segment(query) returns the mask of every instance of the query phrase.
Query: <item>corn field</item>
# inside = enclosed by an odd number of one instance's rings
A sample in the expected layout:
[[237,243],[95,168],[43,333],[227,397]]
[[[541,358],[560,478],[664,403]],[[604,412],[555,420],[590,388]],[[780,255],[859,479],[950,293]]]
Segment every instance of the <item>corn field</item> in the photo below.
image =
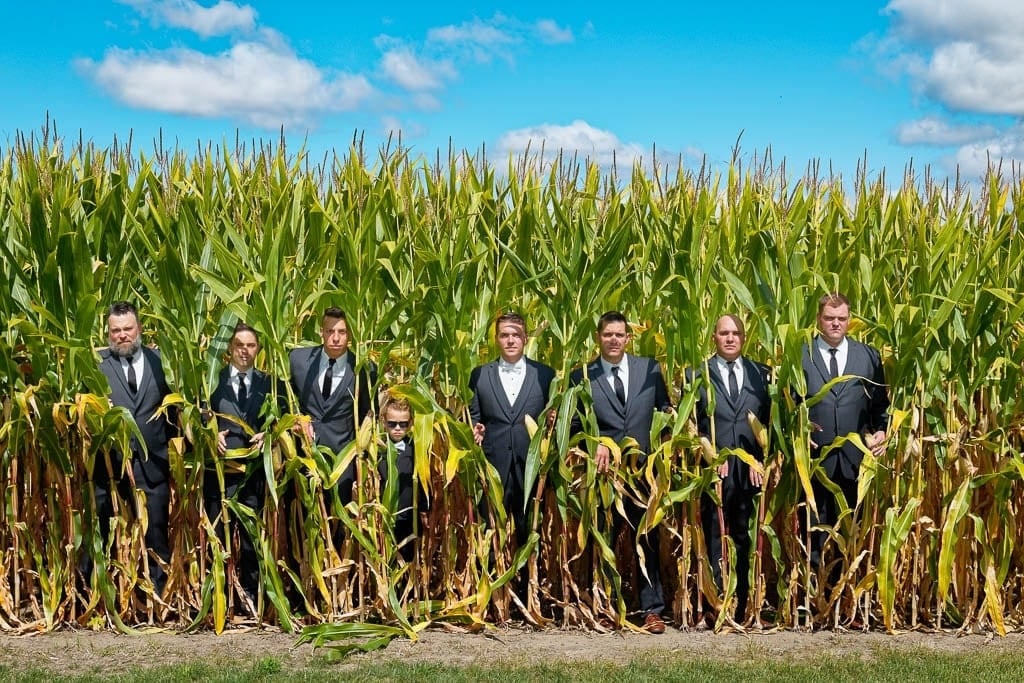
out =
[[[734,161],[722,171],[651,163],[626,175],[569,157],[546,163],[531,155],[494,164],[480,152],[415,159],[400,144],[369,152],[354,138],[347,151],[317,160],[270,142],[142,152],[122,141],[105,148],[44,131],[18,135],[0,155],[1,278],[0,385],[4,417],[0,435],[0,629],[19,634],[71,625],[129,630],[144,624],[220,630],[245,618],[234,573],[233,536],[218,534],[202,505],[204,473],[225,467],[216,447],[216,423],[203,415],[235,321],[258,329],[263,347],[256,366],[287,379],[289,349],[319,343],[320,313],[331,304],[346,310],[358,359],[381,368],[378,390],[407,398],[415,409],[416,479],[430,503],[416,514],[415,560],[404,562],[394,535],[395,491],[380,485],[376,462],[387,455],[380,421],[365,421],[355,442],[334,457],[303,451],[291,435],[298,409],[290,394],[260,451],[248,456],[269,473],[269,493],[262,513],[226,500],[223,508],[257,539],[262,581],[255,620],[322,642],[350,636],[365,650],[439,622],[472,631],[513,618],[535,625],[600,628],[602,617],[622,618],[634,609],[636,570],[616,558],[635,556],[634,535],[607,538],[618,498],[637,496],[649,509],[640,527],[662,526],[661,562],[669,610],[677,626],[692,627],[716,613],[716,628],[824,628],[859,623],[888,630],[946,628],[1004,633],[1024,625],[1024,501],[1022,312],[1024,182],[993,171],[979,188],[935,182],[925,175],[834,177],[811,165],[798,177],[767,157]],[[771,450],[755,522],[750,608],[743,624],[728,617],[736,577],[715,588],[701,531],[700,496],[715,489],[714,457],[708,463],[692,427],[696,388],[682,385],[683,372],[710,356],[713,321],[727,311],[747,321],[746,355],[774,367]],[[799,349],[813,335],[817,298],[836,289],[853,300],[852,336],[881,349],[892,401],[892,435],[885,457],[864,460],[857,509],[841,517],[828,545],[840,579],[834,586],[811,569],[799,525],[811,479],[823,476],[810,451]],[[146,343],[159,346],[185,436],[172,442],[171,546],[168,588],[159,599],[143,570],[142,523],[122,500],[109,549],[97,536],[87,483],[94,464],[133,433],[131,418],[109,406],[97,351],[106,345],[106,308],[120,298],[138,303]],[[534,433],[527,465],[531,530],[525,547],[515,548],[496,475],[473,440],[467,410],[471,369],[498,354],[491,344],[495,314],[522,311],[532,325],[526,353],[558,370],[551,403],[558,419]],[[624,445],[611,476],[599,475],[568,426],[583,397],[567,383],[571,369],[597,355],[593,335],[598,314],[622,309],[634,324],[633,352],[660,360],[678,413],[657,417],[652,430],[672,432],[640,469]],[[357,496],[344,507],[330,490],[351,459],[357,463]],[[105,567],[89,580],[77,571],[83,554]],[[530,579],[524,590],[511,590],[520,571]]]

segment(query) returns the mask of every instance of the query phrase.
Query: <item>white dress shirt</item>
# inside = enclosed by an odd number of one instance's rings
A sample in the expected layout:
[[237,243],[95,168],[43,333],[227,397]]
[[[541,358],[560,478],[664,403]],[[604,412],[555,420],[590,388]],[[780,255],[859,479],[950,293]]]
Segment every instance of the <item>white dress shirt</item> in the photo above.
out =
[[612,371],[612,367],[618,367],[618,377],[622,380],[624,392],[624,396],[628,399],[629,373],[628,355],[624,353],[621,360],[618,365],[614,365],[606,360],[602,357],[601,362],[604,371],[607,377],[607,382],[614,392],[615,386],[614,375]]
[[498,374],[507,398],[510,405],[514,405],[517,398],[521,390],[525,379],[526,363],[524,357],[520,357],[520,359],[514,363],[509,363],[502,359],[498,359]]
[[[729,370],[728,361],[716,354],[715,359],[715,364],[717,368],[724,385],[728,391],[729,383]],[[744,370],[742,360],[742,356],[735,358],[734,365],[734,373],[736,378],[738,392],[742,392],[744,381]]]
[[239,398],[239,393],[240,385],[238,380],[239,376],[244,376],[247,395],[247,397],[251,394],[252,388],[252,380],[253,372],[252,368],[244,372],[240,372],[237,368],[232,365],[230,368],[230,374],[229,383],[233,388],[236,395],[236,399]]
[[[347,359],[348,351],[337,358],[332,370],[331,396],[336,392],[341,383],[341,380],[345,375],[346,370],[348,363]],[[321,350],[320,361],[320,368],[317,377],[317,387],[322,387],[324,378],[329,368],[329,358],[325,352]]]
[[[836,348],[837,352],[835,355],[838,368],[838,375],[844,375],[847,363],[849,344],[845,335],[842,341]],[[829,372],[831,355],[829,350],[834,348],[829,345],[819,336],[815,340],[815,345],[824,362],[826,373]]]
[[[144,355],[141,347],[137,352],[133,354],[132,365],[135,371],[137,389],[141,388],[143,381],[145,364],[144,359]],[[120,357],[121,365],[126,381],[128,380],[128,362],[126,357]]]

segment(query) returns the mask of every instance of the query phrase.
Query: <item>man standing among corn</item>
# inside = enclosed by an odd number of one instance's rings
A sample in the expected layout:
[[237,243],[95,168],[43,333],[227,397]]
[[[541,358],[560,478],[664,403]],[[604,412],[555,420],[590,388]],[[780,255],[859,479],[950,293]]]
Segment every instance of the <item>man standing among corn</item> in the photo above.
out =
[[[828,293],[819,300],[817,317],[818,335],[802,348],[802,365],[809,397],[817,396],[828,385],[820,400],[808,409],[813,432],[811,436],[812,458],[823,457],[821,465],[825,474],[840,490],[848,507],[853,510],[857,502],[859,469],[866,450],[878,457],[884,453],[887,440],[889,398],[880,354],[876,349],[847,337],[850,320],[850,301],[842,293]],[[812,513],[811,526],[833,526],[839,519],[838,499],[816,478],[811,484],[818,515]],[[810,545],[811,566],[817,568],[821,561],[821,551],[828,534],[823,531],[811,532]]]

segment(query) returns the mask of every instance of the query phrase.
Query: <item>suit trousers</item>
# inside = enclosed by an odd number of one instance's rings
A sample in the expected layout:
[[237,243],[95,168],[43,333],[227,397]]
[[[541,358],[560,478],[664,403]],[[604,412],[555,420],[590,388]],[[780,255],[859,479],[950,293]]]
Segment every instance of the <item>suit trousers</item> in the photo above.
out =
[[[165,563],[169,563],[171,555],[168,537],[169,499],[169,475],[166,462],[154,461],[145,464],[138,458],[134,458],[132,463],[136,489],[145,495],[145,505],[148,522],[144,538],[147,549],[153,552]],[[110,542],[110,521],[114,514],[113,487],[117,491],[122,503],[130,506],[136,518],[140,518],[139,511],[135,509],[135,498],[130,481],[127,476],[119,477],[116,482],[112,482],[105,466],[98,463],[94,475],[94,494],[100,531],[105,544]],[[149,558],[149,577],[152,581],[157,594],[162,594],[167,580],[167,574],[159,563]],[[84,573],[91,574],[92,568],[90,559],[86,558],[83,567]],[[162,479],[157,472],[164,474]]]
[[[817,508],[817,515],[810,511],[810,523],[812,527],[817,526],[831,527],[835,525],[839,518],[840,508],[837,497],[815,478],[812,482],[812,488]],[[826,531],[810,531],[810,559],[811,567],[816,570],[820,565],[823,559],[822,552],[829,535]],[[832,479],[833,483],[839,487],[849,508],[853,510],[856,503],[858,484],[858,480],[844,477],[837,472],[836,477]],[[837,562],[830,573],[830,584],[834,585],[838,580],[841,574],[841,567]],[[801,522],[806,533],[806,515],[800,515]]]
[[[266,482],[261,462],[248,473],[224,474],[224,495],[226,499],[231,499],[254,510],[258,518],[261,516],[265,499]],[[242,525],[229,521],[229,532],[232,536],[232,543],[237,550],[236,556],[236,570],[239,581],[243,589],[252,596],[258,595],[260,577],[259,568],[259,556],[256,550],[254,541]],[[215,526],[217,536],[223,540],[225,520],[223,515],[231,513],[222,507],[218,481],[215,472],[207,471],[204,483],[204,499],[207,517],[211,520],[217,520]]]
[[[749,524],[753,513],[755,492],[742,490],[738,492],[732,485],[727,485],[722,492],[723,504],[721,509],[726,530],[735,547],[735,563],[730,569],[736,579],[736,595],[737,601],[734,619],[741,622],[745,616],[750,586],[749,576],[752,545]],[[722,590],[722,571],[723,545],[718,514],[719,509],[710,496],[706,494],[701,497],[701,511],[702,525],[713,576],[718,589]]]
[[[635,531],[638,527],[646,509],[629,499],[623,501],[626,518],[613,513],[613,549],[617,547],[618,539],[623,527],[626,525],[631,547],[635,547],[637,539],[645,557],[644,567],[648,576],[645,577],[642,572],[636,571],[636,581],[639,587],[638,595],[640,611],[645,615],[650,614],[660,615],[665,608],[660,572],[660,525],[638,539]],[[636,569],[639,558],[631,552],[629,555]]]

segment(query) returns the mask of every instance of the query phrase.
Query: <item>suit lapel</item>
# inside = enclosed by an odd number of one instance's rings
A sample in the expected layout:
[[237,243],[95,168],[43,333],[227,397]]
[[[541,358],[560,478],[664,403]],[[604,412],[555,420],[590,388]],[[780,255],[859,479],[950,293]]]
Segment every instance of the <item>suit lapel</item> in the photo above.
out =
[[343,396],[354,396],[355,376],[355,358],[350,350],[345,358],[347,358],[344,369],[344,374],[341,378],[337,387],[332,389],[332,393],[324,403],[327,407],[332,406],[342,400]]
[[[853,341],[848,339],[847,342],[848,346],[847,353],[846,366],[843,374],[864,377],[870,376],[870,372],[866,362],[868,358]],[[849,388],[849,385],[863,386],[860,382],[847,381],[842,383],[837,393],[841,393]]]
[[537,378],[537,370],[529,362],[525,362],[525,373],[522,385],[514,403],[511,407],[513,419],[518,419],[522,413],[527,402],[526,398],[538,383]]
[[322,408],[324,404],[321,393],[321,389],[317,384],[317,378],[319,371],[319,357],[322,350],[322,346],[309,348],[304,364],[305,372],[301,389],[304,405],[317,405]]
[[726,380],[722,376],[715,355],[707,363],[708,371],[715,386],[716,392],[716,400],[724,400],[728,407],[735,413],[742,402],[743,393],[746,389],[746,384],[749,373],[745,365],[744,368],[744,384],[740,389],[740,395],[735,397],[730,394]]
[[749,411],[753,410],[747,406],[748,402],[754,402],[755,397],[767,394],[767,390],[764,384],[764,379],[758,366],[748,359],[743,357],[744,377],[742,396],[743,400],[740,408],[745,408]]
[[[596,386],[596,391],[602,392],[604,399],[612,408],[618,414],[624,416],[626,412],[625,407],[620,403],[613,390],[604,371],[603,365],[599,359],[588,365],[588,373],[592,387]],[[627,395],[627,405],[630,399]],[[595,392],[592,388],[592,396]]]
[[123,391],[124,395],[131,397],[131,393],[128,386],[124,368],[121,363],[121,358],[112,353],[103,361],[109,365],[108,376],[114,378],[119,384]]
[[[825,365],[820,352],[817,346],[817,336],[808,347],[809,359],[812,365],[817,371],[823,385],[828,383],[831,379],[830,373]],[[838,393],[835,386],[831,390],[834,394]]]
[[494,361],[485,366],[485,371],[491,386],[491,389],[507,419],[511,421],[513,417],[513,408],[509,401],[500,377],[499,365],[498,361]]

